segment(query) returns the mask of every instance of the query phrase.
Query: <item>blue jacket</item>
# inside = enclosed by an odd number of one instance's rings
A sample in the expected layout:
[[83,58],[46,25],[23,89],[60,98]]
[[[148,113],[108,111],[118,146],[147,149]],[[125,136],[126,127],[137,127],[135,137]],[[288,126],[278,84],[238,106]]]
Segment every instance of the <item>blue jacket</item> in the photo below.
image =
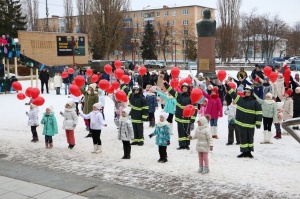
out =
[[158,108],[158,104],[156,95],[153,93],[148,93],[146,97],[146,99],[148,103],[149,109],[149,113],[154,113],[156,108],[157,106]]
[[151,134],[154,136],[156,136],[156,145],[161,146],[167,146],[168,144],[169,139],[170,141],[170,128],[167,122],[166,123],[166,124],[162,126],[158,124],[156,124],[154,132]]
[[253,90],[256,95],[261,99],[263,99],[264,91],[264,90],[263,86],[254,86]]
[[110,77],[109,74],[108,74],[105,72],[103,72],[102,75],[102,79],[106,79],[104,80],[110,81]]
[[173,96],[169,97],[162,93],[163,92],[157,91],[157,94],[163,98],[164,98],[166,102],[165,101],[164,111],[167,113],[173,114],[175,113],[176,105],[176,100]]
[[44,115],[41,121],[42,122],[40,123],[44,125],[43,131],[43,135],[52,136],[53,136],[58,133],[58,129],[57,124],[56,117],[55,117],[53,112],[52,112],[48,115],[47,116],[44,112]]

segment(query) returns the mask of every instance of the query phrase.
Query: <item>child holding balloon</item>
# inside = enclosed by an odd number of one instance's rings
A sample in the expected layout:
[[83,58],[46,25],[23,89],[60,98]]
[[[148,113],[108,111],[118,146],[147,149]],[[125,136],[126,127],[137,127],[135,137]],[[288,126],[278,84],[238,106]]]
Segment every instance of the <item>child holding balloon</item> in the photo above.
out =
[[28,112],[26,112],[26,114],[29,118],[28,122],[28,126],[32,127],[31,128],[31,130],[33,138],[31,141],[31,142],[35,142],[39,141],[37,132],[36,130],[37,126],[39,126],[38,118],[38,114],[39,110],[37,106],[33,104],[30,104],[30,111]]

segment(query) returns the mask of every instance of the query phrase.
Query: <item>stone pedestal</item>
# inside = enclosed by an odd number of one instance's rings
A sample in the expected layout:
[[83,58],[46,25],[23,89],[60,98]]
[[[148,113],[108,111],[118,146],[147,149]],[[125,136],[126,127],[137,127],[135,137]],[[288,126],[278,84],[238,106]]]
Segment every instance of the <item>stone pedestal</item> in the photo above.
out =
[[215,69],[215,37],[198,37],[198,53],[197,60],[198,66],[197,71],[199,72],[197,73],[202,72],[205,77],[209,77],[211,79],[216,79],[217,77]]

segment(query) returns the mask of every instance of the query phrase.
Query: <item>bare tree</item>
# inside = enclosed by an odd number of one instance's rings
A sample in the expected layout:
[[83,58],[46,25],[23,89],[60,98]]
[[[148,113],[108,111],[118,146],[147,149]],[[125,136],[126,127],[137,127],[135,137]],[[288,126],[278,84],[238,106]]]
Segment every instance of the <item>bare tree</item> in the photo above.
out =
[[179,37],[182,41],[182,48],[184,51],[184,58],[183,58],[186,62],[186,59],[194,61],[197,57],[197,47],[196,49],[197,43],[197,39],[195,31],[195,25],[193,24],[189,24],[185,25],[182,25],[179,30]]
[[22,2],[25,6],[23,7],[25,12],[23,13],[27,13],[27,29],[30,31],[37,31],[38,29],[38,19],[39,15],[38,13],[39,1],[37,0],[23,0]]
[[219,11],[220,22],[220,26],[217,29],[216,40],[217,48],[221,56],[223,61],[230,61],[230,59],[235,55],[237,48],[238,42],[237,38],[238,34],[239,27],[238,29],[239,21],[239,12],[241,4],[241,0],[218,0],[217,7]]
[[164,60],[166,63],[166,55],[172,52],[172,32],[174,29],[170,22],[167,20],[166,20],[162,23],[164,24],[159,23],[157,24],[156,29],[156,33],[157,49],[163,53]]
[[292,53],[289,55],[300,54],[300,23],[298,23],[293,27],[292,27],[290,32],[286,36],[288,40],[288,47],[287,52]]
[[79,29],[80,33],[88,33],[89,27],[89,19],[91,18],[90,15],[90,0],[77,0],[77,4],[78,18]]
[[121,43],[124,36],[124,26],[125,28],[124,18],[127,13],[129,9],[130,4],[130,0],[110,0],[112,1],[104,0],[91,0],[91,11],[90,28],[91,33],[90,36],[90,40],[94,50],[94,58],[102,59],[105,58],[109,59],[110,54],[119,47]]
[[64,5],[65,15],[64,19],[65,25],[65,32],[68,33],[72,33],[73,31],[73,5],[72,0],[64,0]]

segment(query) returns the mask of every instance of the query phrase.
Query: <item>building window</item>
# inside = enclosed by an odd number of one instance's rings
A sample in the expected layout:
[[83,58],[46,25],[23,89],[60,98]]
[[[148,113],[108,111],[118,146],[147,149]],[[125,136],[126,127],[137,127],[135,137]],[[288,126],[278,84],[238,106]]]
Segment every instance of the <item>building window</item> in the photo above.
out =
[[134,28],[137,28],[137,23],[134,23]]
[[164,23],[164,26],[168,26],[169,24],[168,20],[167,22],[166,20]]
[[184,25],[188,25],[188,20],[183,20],[182,23]]
[[160,40],[157,40],[156,43],[157,46],[160,46],[161,45]]
[[183,9],[182,12],[183,15],[188,15],[188,9]]
[[182,34],[185,36],[189,35],[188,34],[188,30],[183,30]]
[[137,32],[134,32],[133,35],[134,38],[138,37],[137,36]]
[[156,17],[160,17],[160,12],[156,12]]
[[157,24],[158,28],[160,26],[160,22],[157,22],[156,26]]
[[176,16],[176,10],[173,10],[172,12],[172,16]]
[[168,11],[165,11],[165,16],[168,16]]
[[160,31],[157,31],[156,34],[159,35],[160,35]]
[[133,18],[137,18],[137,15],[135,14],[133,14]]
[[144,14],[142,12],[141,14],[141,18],[143,18]]
[[176,26],[176,21],[172,21],[172,26]]
[[172,36],[175,37],[176,35],[176,31],[174,29],[172,32]]
[[169,46],[169,41],[167,39],[165,42],[165,46]]
[[186,50],[182,50],[182,54],[185,55],[186,55]]
[[157,54],[158,55],[160,55],[160,51],[158,49]]
[[141,27],[144,27],[144,23],[141,23]]
[[165,55],[167,56],[169,54],[168,51],[165,51]]
[[187,40],[182,40],[182,46],[186,46],[187,44]]

